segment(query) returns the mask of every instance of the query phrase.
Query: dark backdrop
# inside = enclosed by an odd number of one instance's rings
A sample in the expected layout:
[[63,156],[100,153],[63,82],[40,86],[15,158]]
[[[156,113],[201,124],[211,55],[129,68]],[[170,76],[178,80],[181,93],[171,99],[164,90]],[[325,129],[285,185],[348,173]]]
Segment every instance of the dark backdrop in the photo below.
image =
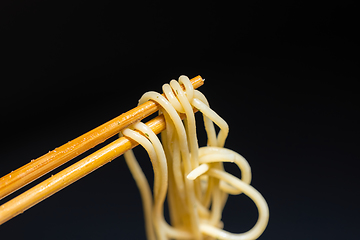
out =
[[[260,239],[358,239],[359,216],[357,174],[359,155],[359,112],[358,93],[359,69],[358,10],[351,1],[327,1],[326,4],[282,1],[242,1],[232,4],[218,1],[214,3],[157,2],[124,4],[119,1],[74,1],[68,2],[24,1],[2,1],[0,9],[1,39],[1,111],[2,141],[0,155],[0,175],[4,175],[30,161],[134,107],[143,93],[149,90],[161,91],[161,85],[182,74],[193,77],[199,74],[207,80],[200,90],[207,95],[211,105],[230,125],[230,133],[226,146],[240,153],[248,159],[253,171],[252,185],[264,195],[270,207],[270,219],[268,227]],[[119,158],[4,224],[0,228],[0,238],[27,239],[145,239],[141,202],[136,186],[123,159]],[[257,217],[256,207],[246,196],[231,197],[224,213],[225,228],[234,232],[242,232],[251,228]],[[136,150],[147,173],[151,178],[151,167],[143,150]],[[199,132],[201,145],[205,143],[203,133]]]

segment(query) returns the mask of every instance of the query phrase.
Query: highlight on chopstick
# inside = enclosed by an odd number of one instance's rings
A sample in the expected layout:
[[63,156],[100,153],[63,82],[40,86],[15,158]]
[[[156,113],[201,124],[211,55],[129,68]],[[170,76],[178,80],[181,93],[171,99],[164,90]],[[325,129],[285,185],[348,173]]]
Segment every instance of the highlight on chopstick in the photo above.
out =
[[[80,148],[76,139],[68,146],[62,146],[66,154],[53,157],[54,162],[67,161],[75,156],[65,150],[69,148],[79,148],[78,152],[84,151],[100,141],[95,133],[103,128],[111,130],[100,139],[105,139],[121,131],[120,138],[23,193],[6,203],[0,206],[0,224],[3,223],[100,167],[123,154],[127,164],[139,189],[143,205],[146,234],[148,239],[152,240],[159,239],[163,240],[170,239],[257,239],[263,232],[267,225],[269,217],[268,206],[263,196],[251,185],[251,170],[249,164],[244,157],[234,151],[224,147],[229,130],[227,123],[215,112],[211,109],[205,96],[200,91],[193,89],[202,85],[203,79],[199,76],[190,80],[187,76],[180,76],[178,81],[173,80],[168,84],[163,85],[163,94],[152,92],[145,93],[139,101],[139,106],[134,113],[124,114],[89,132],[87,141],[91,142],[85,147]],[[231,233],[224,230],[224,224],[222,220],[222,213],[229,195],[237,195],[243,193],[248,196],[255,204],[258,210],[258,219],[253,228],[243,233]],[[154,175],[154,186],[152,190],[132,150],[138,144],[142,145],[148,153],[153,167]],[[9,182],[6,176],[0,179],[0,197],[13,191],[39,176],[38,172],[27,178],[22,171],[26,165],[18,170],[18,181]],[[196,133],[196,124],[194,114],[197,110],[203,114],[204,124],[207,135],[207,145],[199,148]],[[235,163],[241,171],[241,179],[226,172],[223,164],[226,162]],[[158,110],[160,115],[145,124],[138,121]],[[166,221],[164,215],[165,200],[169,209],[170,222]],[[42,174],[54,169],[56,164],[52,164],[52,167],[44,168]],[[216,134],[214,124],[221,130]],[[21,182],[21,176],[27,179]],[[129,120],[125,124],[122,119]],[[161,133],[161,139],[156,135]],[[121,127],[116,126],[121,122]]]

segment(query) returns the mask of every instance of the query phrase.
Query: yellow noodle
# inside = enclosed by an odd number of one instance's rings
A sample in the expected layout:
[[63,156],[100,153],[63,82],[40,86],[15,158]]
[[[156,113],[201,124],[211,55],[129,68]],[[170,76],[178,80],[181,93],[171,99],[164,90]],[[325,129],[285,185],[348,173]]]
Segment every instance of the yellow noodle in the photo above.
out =
[[[131,150],[124,155],[127,163],[140,191],[143,203],[146,232],[147,238],[152,240],[183,239],[205,240],[218,239],[257,239],[265,229],[268,223],[269,213],[267,203],[260,193],[250,185],[251,179],[251,169],[246,159],[237,153],[224,147],[229,130],[228,124],[217,114],[211,109],[205,96],[200,92],[194,89],[187,76],[179,76],[179,82],[174,80],[162,87],[166,98],[155,92],[146,92],[139,101],[139,105],[151,99],[159,104],[162,108],[160,112],[164,114],[167,129],[161,133],[162,142],[145,124],[140,122],[123,131],[124,135],[138,142],[145,148],[149,155],[153,166],[154,174],[154,188],[152,192],[140,167]],[[252,229],[244,233],[231,233],[223,230],[222,213],[229,194],[236,195],[245,193],[254,202],[259,211],[258,220]],[[208,145],[199,149],[196,133],[196,126],[193,108],[197,108],[204,116],[204,124],[208,139]],[[224,171],[223,162],[230,162],[236,164],[241,172],[241,180]],[[168,204],[171,224],[167,223],[164,217],[164,204],[166,196]],[[186,119],[182,121],[177,113],[186,113]],[[215,132],[214,123],[220,128],[219,134]],[[181,89],[180,84],[185,87],[185,91]]]

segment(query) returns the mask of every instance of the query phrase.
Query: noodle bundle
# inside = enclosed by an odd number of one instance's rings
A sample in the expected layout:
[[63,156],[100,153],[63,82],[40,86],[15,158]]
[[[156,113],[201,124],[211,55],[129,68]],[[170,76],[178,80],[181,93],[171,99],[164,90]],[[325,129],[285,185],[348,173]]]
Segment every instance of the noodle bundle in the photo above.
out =
[[[202,93],[194,89],[188,77],[180,76],[178,81],[173,80],[168,84],[163,84],[163,91],[166,97],[156,92],[146,92],[139,101],[139,105],[151,99],[161,106],[160,112],[164,115],[166,122],[166,130],[161,133],[161,141],[151,129],[141,122],[136,123],[122,131],[123,135],[136,141],[144,147],[148,153],[153,167],[154,175],[154,186],[152,192],[146,178],[132,151],[128,151],[124,154],[126,162],[136,182],[142,198],[147,238],[151,240],[182,239],[257,239],[266,228],[269,216],[268,206],[262,195],[250,185],[251,179],[251,169],[246,159],[239,154],[229,149],[224,148],[225,141],[229,131],[227,123],[209,107],[209,103]],[[255,204],[258,210],[258,220],[252,229],[244,233],[233,233],[223,230],[222,213],[229,195],[237,195],[242,193],[246,194]],[[203,115],[208,141],[207,146],[199,148],[197,140],[195,119],[193,108],[198,109]],[[241,171],[241,179],[226,172],[223,166],[223,162],[231,162],[236,164]],[[165,199],[167,199],[169,210],[170,224],[164,219],[164,207]],[[186,114],[186,118],[182,121],[178,113]],[[216,134],[214,123],[219,127],[220,131]],[[185,91],[179,85],[183,84]]]

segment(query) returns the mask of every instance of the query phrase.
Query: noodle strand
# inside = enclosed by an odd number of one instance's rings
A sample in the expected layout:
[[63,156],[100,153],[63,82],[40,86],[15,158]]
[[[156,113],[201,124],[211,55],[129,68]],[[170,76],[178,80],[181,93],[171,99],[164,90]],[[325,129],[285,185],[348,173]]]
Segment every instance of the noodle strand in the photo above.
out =
[[[238,240],[258,238],[266,228],[269,217],[268,205],[262,195],[254,188],[250,184],[252,176],[250,166],[246,159],[239,154],[229,149],[224,148],[225,143],[229,130],[228,124],[215,112],[211,109],[205,96],[200,92],[194,89],[188,77],[180,76],[178,81],[173,80],[168,84],[163,84],[163,90],[165,97],[155,92],[146,92],[139,101],[139,105],[151,99],[161,106],[160,112],[164,115],[166,123],[166,130],[161,133],[161,140],[141,121],[122,131],[123,135],[136,141],[144,147],[148,153],[153,167],[154,175],[154,186],[152,191],[132,151],[128,151],[124,155],[130,170],[139,189],[143,203],[145,224],[147,238],[151,240],[184,239],[206,240],[223,239],[231,239]],[[237,195],[243,193],[248,196],[255,204],[258,210],[258,220],[251,230],[243,233],[233,233],[223,230],[222,213],[229,195]],[[195,118],[193,108],[197,109],[203,114],[204,124],[208,139],[208,146],[199,148],[197,139]],[[241,173],[241,179],[225,172],[223,164],[227,162],[237,164]],[[167,223],[164,216],[164,209],[165,199],[167,199],[171,224]],[[183,113],[187,116],[183,122],[178,113]],[[220,129],[217,135],[214,125],[215,123]],[[181,88],[180,84],[184,85],[185,91]]]

